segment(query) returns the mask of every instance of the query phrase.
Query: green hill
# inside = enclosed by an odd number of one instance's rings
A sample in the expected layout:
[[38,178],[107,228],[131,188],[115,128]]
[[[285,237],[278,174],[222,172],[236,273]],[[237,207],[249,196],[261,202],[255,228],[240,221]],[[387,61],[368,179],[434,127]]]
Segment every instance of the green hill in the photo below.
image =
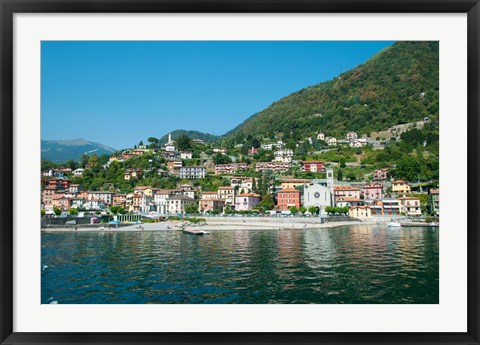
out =
[[[219,137],[214,135],[201,132],[193,130],[176,130],[171,132],[172,139],[174,140],[178,138],[183,135],[185,135],[192,139],[200,139],[207,143],[215,142]],[[165,135],[159,139],[159,144],[161,145],[165,144],[168,140],[168,134]]]
[[290,134],[291,130],[300,137],[321,131],[328,135],[342,136],[349,131],[356,131],[362,134],[386,129],[391,126],[420,120],[427,116],[434,120],[438,119],[439,89],[439,42],[397,42],[374,56],[366,62],[332,80],[309,87],[284,97],[267,108],[254,115],[229,132],[224,135],[232,139],[249,135],[258,136],[271,135],[278,132]]

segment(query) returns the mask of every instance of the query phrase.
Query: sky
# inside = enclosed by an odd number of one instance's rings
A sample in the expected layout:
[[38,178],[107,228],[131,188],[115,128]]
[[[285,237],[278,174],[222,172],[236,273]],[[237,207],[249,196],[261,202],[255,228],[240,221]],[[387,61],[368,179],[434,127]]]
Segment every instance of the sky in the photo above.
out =
[[41,137],[45,140],[64,140],[80,138],[100,143],[118,149],[130,147],[151,136],[159,138],[171,131],[178,129],[196,130],[216,135],[220,135],[232,129],[249,117],[291,93],[333,78],[339,74],[355,67],[394,42],[384,41],[192,41],[43,41],[41,48]]

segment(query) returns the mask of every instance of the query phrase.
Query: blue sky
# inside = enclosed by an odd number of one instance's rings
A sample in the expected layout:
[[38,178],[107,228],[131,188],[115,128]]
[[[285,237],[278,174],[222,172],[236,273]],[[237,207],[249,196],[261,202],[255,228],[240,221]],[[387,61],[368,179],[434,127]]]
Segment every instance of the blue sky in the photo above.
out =
[[42,140],[60,140],[82,138],[104,144],[117,149],[130,147],[151,136],[158,137],[176,129],[195,130],[220,135],[235,127],[250,116],[290,93],[332,78],[360,64],[393,42],[262,41],[160,41],[156,42],[102,41],[43,41],[42,45],[41,76],[41,108]]

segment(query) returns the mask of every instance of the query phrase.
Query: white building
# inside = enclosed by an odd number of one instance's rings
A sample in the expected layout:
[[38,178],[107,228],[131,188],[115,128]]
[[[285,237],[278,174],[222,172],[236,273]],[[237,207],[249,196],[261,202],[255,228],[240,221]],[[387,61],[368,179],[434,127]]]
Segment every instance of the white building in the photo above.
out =
[[317,181],[313,180],[310,184],[304,187],[304,196],[303,203],[306,208],[313,207],[319,207],[319,216],[326,216],[325,207],[332,206],[332,196],[330,188],[326,186],[321,184]]
[[192,159],[192,153],[190,152],[181,152],[180,154],[180,158],[183,159]]
[[351,141],[349,145],[351,147],[357,148],[359,147],[363,147],[367,145],[368,143],[366,138],[359,138]]
[[170,214],[181,214],[185,213],[185,207],[195,205],[195,200],[191,198],[184,196],[172,196],[166,199],[167,203],[167,213]]
[[274,161],[277,162],[284,162],[289,163],[292,161],[293,157],[293,150],[289,149],[283,149],[279,150],[276,150],[274,153],[275,158]]
[[189,179],[195,179],[204,178],[206,174],[206,168],[201,166],[184,166],[186,167],[181,167],[180,170],[179,176],[180,178]]

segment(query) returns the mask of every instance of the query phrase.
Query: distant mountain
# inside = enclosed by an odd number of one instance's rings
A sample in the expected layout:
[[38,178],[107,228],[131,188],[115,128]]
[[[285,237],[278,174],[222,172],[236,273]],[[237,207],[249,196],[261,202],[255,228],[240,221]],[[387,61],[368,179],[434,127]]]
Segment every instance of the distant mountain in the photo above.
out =
[[303,138],[320,130],[328,135],[343,136],[349,131],[356,131],[362,134],[383,130],[395,125],[422,120],[427,115],[430,119],[438,120],[439,108],[439,42],[419,41],[417,42],[398,42],[376,54],[365,63],[328,81],[306,88],[282,98],[265,109],[255,114],[223,136],[229,138],[241,138],[249,135],[258,136],[271,135],[278,132]]
[[[171,132],[172,139],[174,140],[183,135],[187,135],[189,138],[194,139],[200,139],[204,141],[204,142],[211,143],[217,141],[219,138],[219,136],[214,135],[201,132],[193,130],[176,130]],[[161,145],[165,144],[168,140],[168,134],[167,134],[162,137],[159,140],[160,145]]]
[[74,139],[72,140],[41,140],[41,158],[47,160],[57,163],[61,163],[70,160],[79,161],[83,154],[91,155],[95,154],[99,156],[103,154],[111,154],[117,150],[102,144],[88,141],[84,139]]

